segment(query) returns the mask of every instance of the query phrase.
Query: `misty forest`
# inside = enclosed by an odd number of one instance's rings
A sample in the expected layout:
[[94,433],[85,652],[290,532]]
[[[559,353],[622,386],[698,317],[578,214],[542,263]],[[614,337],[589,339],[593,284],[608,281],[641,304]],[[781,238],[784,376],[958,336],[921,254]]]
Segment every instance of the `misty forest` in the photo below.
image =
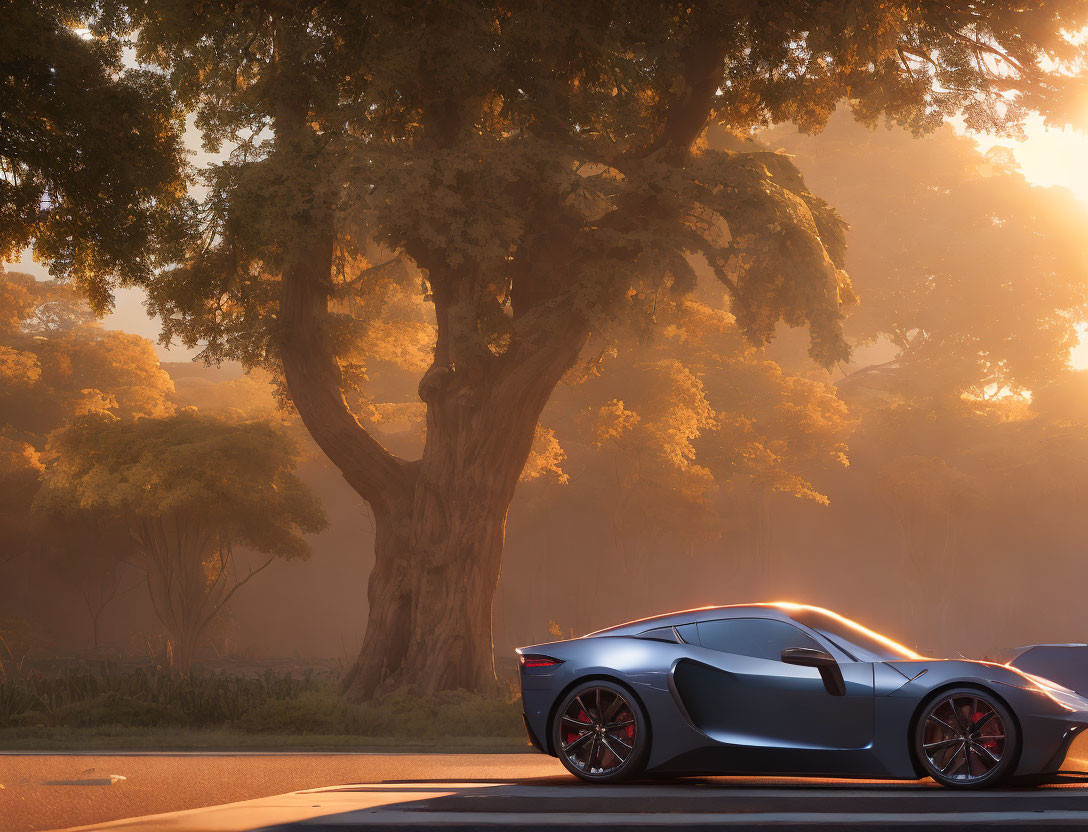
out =
[[[169,686],[237,683],[239,700],[220,719],[277,731],[291,720],[254,698],[315,697],[365,734],[391,695],[501,703],[477,719],[506,724],[516,648],[678,608],[791,599],[833,608],[930,655],[1001,657],[1021,643],[1087,641],[1088,370],[1073,359],[1088,319],[1088,206],[1067,189],[1033,184],[1012,149],[1032,120],[1059,127],[1088,123],[1088,2],[739,2],[648,0],[531,3],[315,0],[29,0],[7,6],[0,34],[0,318],[0,683],[0,728],[24,730],[102,720],[169,723]],[[138,298],[159,340],[125,330],[117,299]],[[66,674],[90,686],[80,710],[56,680]]]

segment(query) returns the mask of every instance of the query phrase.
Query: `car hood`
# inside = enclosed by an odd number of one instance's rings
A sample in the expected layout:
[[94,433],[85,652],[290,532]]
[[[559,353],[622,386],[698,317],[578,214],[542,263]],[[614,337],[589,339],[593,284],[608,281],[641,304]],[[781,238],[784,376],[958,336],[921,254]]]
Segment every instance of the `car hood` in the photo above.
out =
[[980,660],[938,659],[895,661],[885,663],[912,680],[927,670],[944,671],[941,675],[976,679],[1041,692],[1068,710],[1088,711],[1088,699],[1081,693],[1064,685],[1060,681],[1034,674],[1011,663],[1003,664]]

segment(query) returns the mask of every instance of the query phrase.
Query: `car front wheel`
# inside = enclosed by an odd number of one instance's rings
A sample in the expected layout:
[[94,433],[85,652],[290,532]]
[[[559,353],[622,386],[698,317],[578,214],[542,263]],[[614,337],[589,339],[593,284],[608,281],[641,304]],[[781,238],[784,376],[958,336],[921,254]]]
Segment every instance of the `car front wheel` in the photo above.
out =
[[1016,724],[1006,707],[994,696],[973,688],[962,688],[942,692],[923,709],[915,729],[914,746],[916,757],[928,775],[941,785],[949,787],[973,788],[997,785],[1010,775],[1017,755],[1019,740]]
[[649,752],[649,735],[647,719],[639,703],[629,691],[619,685],[603,680],[594,680],[577,686],[568,693],[561,703],[552,726],[553,745],[561,762],[572,773],[585,781],[599,783],[616,783],[636,777],[643,772]]

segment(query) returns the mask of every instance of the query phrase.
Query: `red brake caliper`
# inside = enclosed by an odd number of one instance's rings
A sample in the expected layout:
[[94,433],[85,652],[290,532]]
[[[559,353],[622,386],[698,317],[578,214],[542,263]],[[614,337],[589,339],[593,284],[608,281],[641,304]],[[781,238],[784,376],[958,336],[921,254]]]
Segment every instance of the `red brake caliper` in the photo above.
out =
[[[991,751],[995,751],[996,740],[992,739],[987,739],[985,735],[980,736],[980,744],[984,747]],[[980,719],[985,715],[980,712],[976,712],[972,717],[972,724],[977,724]]]
[[[580,733],[576,732],[570,732],[568,731],[566,735],[565,742],[569,744],[580,736]],[[581,708],[576,719],[582,722],[591,722],[590,718]]]

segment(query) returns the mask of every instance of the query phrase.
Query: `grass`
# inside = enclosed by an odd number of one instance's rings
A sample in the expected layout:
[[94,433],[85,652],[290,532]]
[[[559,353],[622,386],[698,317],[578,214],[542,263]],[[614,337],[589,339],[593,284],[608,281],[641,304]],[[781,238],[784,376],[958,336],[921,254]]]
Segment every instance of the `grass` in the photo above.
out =
[[40,676],[0,682],[0,749],[17,750],[250,748],[254,749],[299,748],[376,749],[437,749],[516,750],[525,746],[520,700],[510,697],[487,697],[455,691],[427,699],[401,694],[364,704],[347,703],[340,695],[338,680],[328,675],[252,674],[244,676],[212,673],[175,674],[151,668],[123,671],[106,669],[100,672],[72,671],[53,677]]
[[410,752],[443,753],[504,753],[529,751],[526,738],[465,736],[434,737],[430,739],[339,734],[256,734],[229,728],[210,729],[160,728],[138,729],[120,725],[95,728],[0,728],[0,751],[80,751],[84,752],[135,751],[275,751]]

